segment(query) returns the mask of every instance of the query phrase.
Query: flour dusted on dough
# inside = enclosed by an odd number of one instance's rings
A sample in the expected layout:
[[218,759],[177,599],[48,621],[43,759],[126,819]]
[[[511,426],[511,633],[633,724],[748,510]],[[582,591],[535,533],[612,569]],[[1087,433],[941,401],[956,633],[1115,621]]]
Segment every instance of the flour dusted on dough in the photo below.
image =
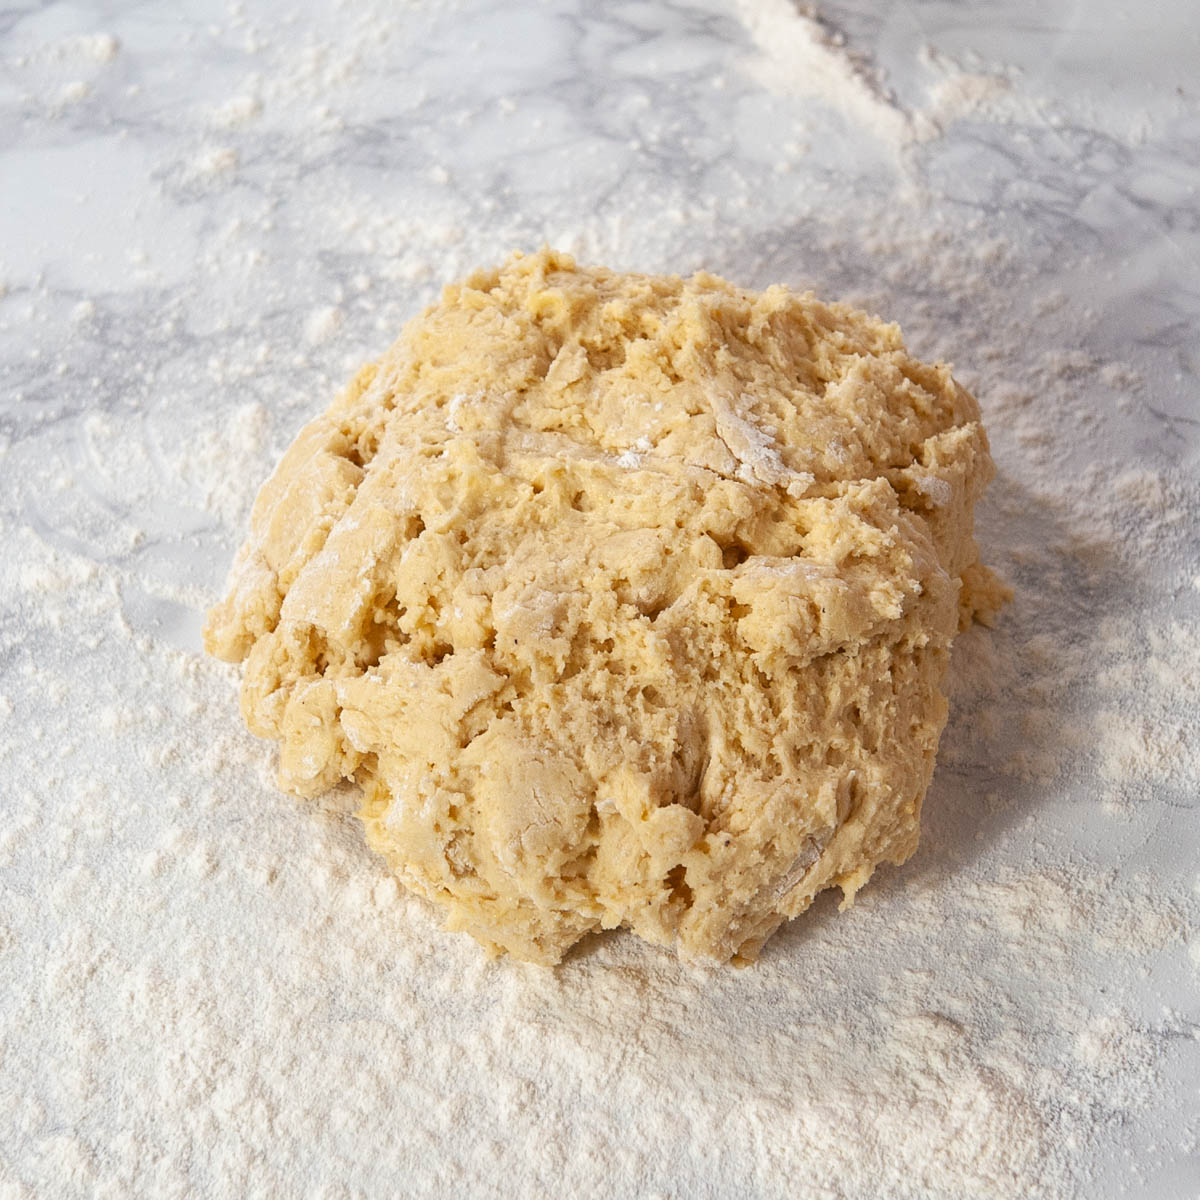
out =
[[453,285],[297,439],[260,495],[225,600],[210,613],[206,645],[220,658],[246,661],[242,711],[254,733],[279,740],[282,786],[311,795],[349,777],[362,785],[367,836],[407,886],[444,908],[451,926],[528,961],[552,963],[588,931],[624,926],[689,958],[752,959],[770,933],[834,884],[850,899],[879,864],[910,856],[947,706],[939,686],[959,621],[994,610],[1001,590],[977,560],[971,509],[993,471],[975,403],[943,366],[925,366],[907,355],[896,327],[777,287],[755,295],[704,273],[686,281],[578,268],[570,258],[546,250]]

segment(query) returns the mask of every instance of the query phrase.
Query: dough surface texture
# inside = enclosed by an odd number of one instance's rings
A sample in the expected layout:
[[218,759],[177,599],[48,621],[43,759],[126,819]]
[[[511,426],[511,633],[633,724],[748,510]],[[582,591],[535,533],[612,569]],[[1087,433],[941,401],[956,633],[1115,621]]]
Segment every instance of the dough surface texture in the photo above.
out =
[[978,561],[971,511],[993,470],[976,403],[943,365],[926,366],[908,355],[896,326],[776,286],[754,294],[702,273],[689,279],[616,274],[543,250],[452,285],[295,440],[260,494],[224,600],[209,613],[205,644],[219,658],[245,662],[242,713],[254,734],[278,740],[280,785],[309,796],[350,777],[362,787],[366,835],[403,881],[487,947],[550,965],[588,931],[624,926],[688,959],[751,960],[774,930],[835,884],[849,901],[880,862],[902,863],[917,847],[920,809],[948,708],[940,686],[956,630],[999,605],[1001,587]]

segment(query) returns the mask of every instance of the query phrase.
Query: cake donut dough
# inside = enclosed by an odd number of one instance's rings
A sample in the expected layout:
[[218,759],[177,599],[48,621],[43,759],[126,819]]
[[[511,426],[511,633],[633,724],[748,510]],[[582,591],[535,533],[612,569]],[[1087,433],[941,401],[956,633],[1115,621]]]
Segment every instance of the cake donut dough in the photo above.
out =
[[703,273],[686,280],[583,268],[547,249],[471,275],[409,324],[382,360],[364,367],[328,410],[302,430],[260,493],[224,599],[209,613],[205,644],[220,659],[245,662],[241,709],[252,732],[278,741],[280,785],[309,796],[349,778],[361,786],[366,836],[406,886],[443,909],[449,927],[523,960],[552,965],[587,932],[623,926],[687,959],[751,961],[774,930],[834,884],[849,902],[880,862],[901,863],[912,854],[947,704],[940,688],[953,636],[976,615],[988,616],[1002,600],[1000,585],[978,562],[971,509],[994,471],[976,403],[943,365],[927,366],[908,355],[896,326],[777,286],[755,294]]

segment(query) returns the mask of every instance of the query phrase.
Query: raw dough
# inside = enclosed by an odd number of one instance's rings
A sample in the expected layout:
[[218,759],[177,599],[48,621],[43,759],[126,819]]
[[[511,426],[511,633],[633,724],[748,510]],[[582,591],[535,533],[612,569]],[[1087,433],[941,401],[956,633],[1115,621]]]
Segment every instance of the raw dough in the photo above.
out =
[[901,863],[916,849],[920,808],[948,707],[939,687],[956,629],[1000,602],[1000,587],[977,561],[971,510],[993,471],[976,404],[943,367],[909,357],[896,326],[777,287],[753,294],[704,273],[685,281],[579,268],[567,256],[544,250],[453,285],[295,441],[261,492],[224,601],[211,611],[205,638],[213,655],[246,663],[241,708],[253,733],[280,741],[280,784],[308,795],[351,777],[362,786],[367,837],[407,886],[445,909],[449,926],[525,960],[553,964],[586,932],[623,925],[687,958],[752,959],[773,931],[833,884],[850,900],[880,862]]

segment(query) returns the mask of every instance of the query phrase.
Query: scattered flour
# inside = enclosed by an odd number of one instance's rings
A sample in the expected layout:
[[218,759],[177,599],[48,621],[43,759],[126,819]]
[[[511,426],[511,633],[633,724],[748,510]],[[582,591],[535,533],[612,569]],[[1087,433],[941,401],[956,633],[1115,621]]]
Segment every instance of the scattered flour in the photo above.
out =
[[120,53],[120,41],[110,33],[95,33],[73,39],[65,45],[98,63],[111,63]]
[[[363,145],[337,126],[369,129],[385,77],[401,120],[440,93],[403,54],[395,11],[366,5],[320,31],[255,22],[235,6],[220,32],[255,68],[202,109],[187,86],[160,161],[178,162],[213,136],[188,178],[252,174],[199,237],[186,287],[61,293],[8,271],[0,318],[0,519],[6,551],[0,560],[0,959],[3,966],[0,1192],[16,1196],[244,1194],[416,1194],[595,1194],[598,1162],[608,1196],[1059,1197],[1110,1195],[1112,1178],[1157,1195],[1138,1171],[1190,1154],[1181,1077],[1197,1064],[1196,1018],[1146,1001],[1200,971],[1190,814],[1197,802],[1200,568],[1194,426],[1166,415],[1170,390],[1136,341],[1078,311],[1080,262],[983,210],[974,225],[953,206],[910,211],[847,180],[834,193],[770,192],[762,174],[734,163],[719,203],[666,175],[591,186],[585,155],[549,201],[504,190],[520,181],[414,155],[403,208],[345,184],[340,158],[274,132],[327,104],[320,135],[361,170]],[[297,427],[348,375],[342,355],[377,351],[442,279],[556,228],[575,233],[581,253],[625,267],[708,266],[758,287],[783,277],[897,316],[919,353],[951,355],[984,404],[999,469],[979,536],[1017,591],[994,631],[971,630],[955,646],[951,711],[917,858],[880,878],[845,915],[821,905],[745,973],[690,970],[623,937],[600,940],[555,974],[485,961],[465,938],[447,937],[363,848],[346,791],[301,807],[272,789],[270,754],[236,720],[235,675],[198,654],[200,611],[215,596],[257,487]],[[927,107],[910,112],[823,19],[772,0],[740,0],[767,89],[832,105],[889,144],[906,145],[1028,100],[1007,73],[930,58]],[[54,53],[72,77],[122,54],[116,37],[91,34]],[[771,472],[770,450],[729,420],[748,464]],[[485,115],[454,110],[453,138],[483,137]],[[1082,155],[1070,156],[1067,175],[1094,189]],[[566,128],[582,139],[590,110]]]
[[343,323],[343,315],[340,309],[334,306],[324,306],[315,310],[310,314],[305,323],[305,334],[308,340],[313,343],[320,343],[332,337]]
[[262,106],[258,98],[252,95],[237,95],[230,98],[210,111],[210,117],[213,125],[224,128],[232,128],[245,125],[261,114]]
[[913,140],[920,132],[913,120],[882,83],[867,61],[848,50],[844,35],[822,21],[814,8],[800,8],[794,0],[738,0],[738,11],[759,52],[757,75],[767,87],[786,93],[818,99],[843,112],[886,143],[899,146]]
[[235,171],[238,165],[239,157],[237,150],[228,146],[209,146],[202,150],[192,158],[190,165],[190,174],[197,178],[214,177],[229,174]]
[[754,76],[771,91],[817,101],[836,112],[895,151],[942,136],[953,123],[968,117],[1006,124],[1018,116],[1028,118],[1037,114],[1037,106],[1015,93],[1009,73],[1003,69],[984,71],[965,69],[951,57],[926,44],[918,59],[930,76],[924,106],[905,106],[887,86],[883,74],[866,56],[852,49],[845,35],[814,7],[791,0],[737,0],[738,12],[758,52],[750,65]]
[[91,88],[87,82],[77,80],[64,85],[59,94],[59,102],[61,107],[67,107],[79,103],[89,95]]

